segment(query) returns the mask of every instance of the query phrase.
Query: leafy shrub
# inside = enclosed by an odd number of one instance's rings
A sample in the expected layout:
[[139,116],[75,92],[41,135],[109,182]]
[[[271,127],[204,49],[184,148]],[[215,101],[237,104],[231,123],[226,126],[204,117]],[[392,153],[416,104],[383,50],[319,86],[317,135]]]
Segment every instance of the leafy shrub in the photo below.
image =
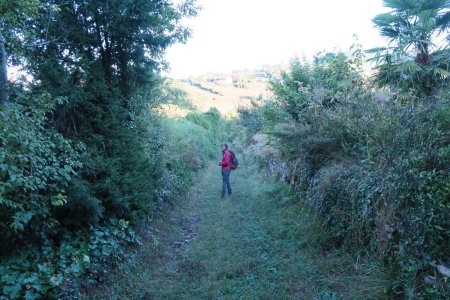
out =
[[[438,295],[448,288],[442,278],[430,264],[434,261],[444,262],[448,259],[449,233],[448,209],[450,196],[448,166],[450,162],[448,155],[449,102],[440,99],[435,105],[405,106],[388,103],[358,102],[351,109],[325,110],[314,120],[318,127],[312,134],[313,139],[330,138],[339,143],[334,143],[334,147],[325,144],[322,153],[327,150],[335,156],[322,156],[321,166],[313,172],[306,200],[312,205],[318,207],[325,219],[331,225],[333,235],[331,240],[344,244],[352,249],[371,248],[387,261],[395,276],[401,283],[393,287],[396,293],[404,293],[408,290],[415,290],[416,295],[429,296],[419,286],[427,276],[434,278],[434,287]],[[301,149],[311,149],[302,145]]]
[[[73,1],[48,5],[42,1],[11,1],[0,8],[7,18],[2,18],[2,29],[10,55],[8,63],[19,65],[33,80],[23,80],[23,86],[11,87],[11,101],[22,104],[11,104],[0,107],[0,253],[1,261],[0,298],[57,298],[67,278],[80,277],[93,262],[113,251],[119,251],[125,222],[136,225],[155,208],[158,188],[157,183],[164,171],[160,163],[162,142],[158,130],[159,118],[149,112],[149,106],[154,105],[159,95],[159,72],[164,64],[162,59],[165,49],[176,42],[183,41],[189,36],[189,30],[179,23],[182,18],[196,15],[196,7],[191,1],[179,6],[169,2],[136,1],[131,3]],[[81,17],[97,21],[86,24],[76,21]],[[60,42],[61,28],[64,28],[64,43]],[[92,31],[92,26],[101,24],[98,31]],[[95,227],[102,236],[97,242]],[[7,253],[13,253],[17,256],[6,258]],[[98,33],[105,38],[96,39]],[[130,17],[137,22],[129,23]],[[104,248],[111,243],[110,250]]]
[[346,60],[340,55],[324,55],[325,61],[320,60],[311,65],[294,62],[290,73],[284,73],[280,82],[272,83],[278,100],[265,110],[262,123],[274,125],[269,131],[263,124],[260,128],[274,137],[281,156],[289,167],[288,182],[296,188],[302,202],[318,211],[329,226],[328,247],[341,247],[360,254],[376,253],[391,272],[392,282],[392,296],[405,295],[423,298],[438,298],[449,293],[448,278],[438,269],[446,266],[450,256],[450,234],[449,201],[450,197],[449,152],[450,105],[447,93],[436,94],[430,104],[429,98],[418,101],[407,101],[400,103],[393,100],[375,98],[360,76],[357,68],[352,67],[352,60]]
[[223,130],[223,119],[222,119],[219,111],[215,108],[212,108],[205,113],[198,113],[194,112],[187,115],[185,118],[193,123],[198,125],[209,131],[215,139],[220,138],[220,131]]
[[295,60],[291,62],[291,68],[289,72],[284,71],[281,75],[282,77],[280,81],[271,80],[271,87],[275,94],[282,109],[288,113],[296,121],[307,122],[307,115],[310,109],[325,107],[331,107],[338,103],[342,103],[352,98],[362,99],[365,95],[365,91],[363,88],[363,80],[360,74],[361,63],[359,56],[352,60],[342,53],[320,53],[315,58],[314,64],[312,65]]
[[[193,179],[195,172],[201,170],[217,151],[218,145],[223,136],[224,121],[218,112],[196,113],[180,120],[160,119],[160,123],[155,123],[155,116],[151,117],[152,125],[144,120],[135,124],[143,134],[139,136],[142,152],[127,157],[128,165],[117,161],[118,157],[110,161],[110,165],[103,165],[92,148],[82,154],[83,147],[73,145],[61,136],[46,127],[47,117],[53,106],[49,97],[43,96],[35,103],[41,103],[41,108],[29,108],[13,103],[1,112],[1,139],[2,147],[0,152],[2,171],[2,204],[5,208],[0,214],[2,224],[12,223],[10,228],[3,226],[2,245],[7,245],[10,240],[16,236],[30,242],[29,232],[35,235],[34,243],[24,245],[12,244],[18,250],[17,255],[5,256],[11,248],[5,248],[0,266],[0,296],[13,299],[20,298],[42,298],[77,297],[82,285],[92,284],[101,277],[116,259],[125,259],[125,247],[139,242],[127,221],[120,216],[137,222],[142,214],[149,212],[148,202],[140,200],[155,195],[158,201],[155,205],[171,202],[185,193]],[[127,182],[140,176],[146,177],[149,172],[159,175],[155,185],[148,184],[141,189],[136,188],[141,180]],[[100,180],[94,185],[84,179],[94,172],[99,172],[100,168],[109,173],[109,181]],[[129,199],[120,198],[127,184]],[[143,159],[147,161],[135,170],[131,168]],[[150,164],[161,169],[140,170]],[[116,143],[124,143],[128,139],[124,136]],[[25,221],[19,217],[32,216]],[[146,195],[135,194],[147,190]],[[126,148],[122,145],[117,146],[117,150]],[[104,195],[116,195],[108,199]],[[148,190],[156,186],[155,192]],[[125,173],[116,174],[119,169]],[[80,161],[85,162],[84,169]],[[112,184],[115,179],[121,181]]]
[[91,224],[98,224],[103,215],[104,209],[101,200],[93,196],[91,193],[89,184],[81,178],[75,178],[67,188],[67,203],[54,211],[57,219],[61,220],[61,223],[66,226],[74,226],[78,227],[87,226]]
[[12,241],[26,237],[30,240],[30,235],[36,238],[44,236],[55,230],[58,223],[53,214],[53,210],[67,203],[67,189],[77,170],[81,168],[80,153],[83,149],[82,144],[75,145],[54,131],[49,129],[46,125],[47,120],[46,116],[51,110],[53,106],[48,96],[42,95],[32,101],[36,103],[43,102],[38,106],[27,108],[18,104],[12,103],[1,108],[0,115],[0,204],[1,244],[6,245]]
[[225,135],[225,121],[216,109],[212,109],[204,113],[195,112],[188,114],[185,118],[175,119],[165,119],[163,129],[164,143],[162,148],[161,161],[164,168],[163,174],[160,180],[159,185],[158,196],[159,202],[172,201],[184,193],[188,188],[194,177],[195,173],[204,168],[217,152],[221,141]]
[[57,299],[62,297],[71,298],[78,298],[81,285],[83,281],[92,283],[107,270],[108,266],[118,259],[125,259],[124,249],[126,245],[132,245],[140,242],[125,220],[112,220],[108,226],[100,227],[92,227],[87,231],[67,233],[58,245],[46,244],[40,247],[28,247],[16,255],[3,259],[0,265],[0,295],[9,299]]
[[251,136],[255,135],[258,132],[262,130],[263,124],[263,118],[261,110],[256,108],[248,108],[242,107],[238,109],[239,117],[238,121],[239,125],[243,126],[249,134]]

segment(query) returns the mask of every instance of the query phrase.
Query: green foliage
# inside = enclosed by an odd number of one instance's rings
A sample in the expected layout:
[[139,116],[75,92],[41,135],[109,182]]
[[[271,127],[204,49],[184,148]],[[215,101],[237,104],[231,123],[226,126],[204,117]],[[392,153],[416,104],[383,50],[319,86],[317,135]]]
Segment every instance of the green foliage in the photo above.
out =
[[12,104],[2,107],[0,114],[0,179],[0,206],[1,241],[4,246],[7,240],[30,238],[29,234],[35,237],[44,236],[54,229],[58,224],[52,213],[56,208],[64,205],[67,201],[67,187],[77,171],[81,168],[80,153],[84,148],[81,144],[75,145],[66,140],[59,134],[47,127],[47,120],[46,116],[53,106],[47,94],[30,96],[27,100],[40,105],[26,108],[18,104]]
[[[0,6],[0,26],[7,43],[10,62],[20,65],[33,79],[20,86],[14,86],[10,97],[13,104],[1,108],[0,165],[0,229],[1,255],[17,249],[18,255],[2,262],[1,290],[6,298],[57,298],[70,284],[70,278],[82,276],[94,262],[107,254],[121,251],[122,228],[125,221],[135,225],[158,207],[159,193],[164,187],[163,142],[160,118],[152,109],[164,95],[159,89],[161,82],[159,71],[166,66],[163,57],[165,49],[174,43],[185,41],[189,35],[189,30],[180,24],[181,18],[196,15],[195,1],[186,1],[179,5],[166,1],[115,1],[59,1],[1,1]],[[36,267],[47,262],[52,265],[49,271]],[[105,237],[95,242],[96,227]],[[103,250],[103,246],[111,243],[111,250]],[[177,181],[171,189],[180,188]]]
[[364,96],[364,92],[362,89],[362,79],[360,73],[360,57],[356,57],[352,60],[348,58],[343,53],[320,53],[315,57],[314,64],[301,63],[298,59],[293,61],[292,60],[290,72],[282,72],[280,81],[272,80],[270,86],[279,100],[280,108],[287,112],[295,120],[307,120],[307,114],[309,110],[318,107],[331,107],[339,103],[344,102],[351,98],[359,98]]
[[22,251],[17,255],[2,260],[0,267],[0,294],[8,299],[58,299],[62,297],[70,298],[79,297],[81,279],[93,283],[98,277],[106,272],[106,267],[118,260],[127,259],[124,252],[125,246],[140,243],[134,232],[130,228],[128,222],[121,220],[113,220],[105,227],[91,227],[88,231],[69,233],[64,236],[58,245],[46,244],[39,248],[30,247]]
[[[377,253],[391,271],[390,275],[393,279],[390,292],[395,296],[408,294],[420,298],[438,298],[449,293],[448,278],[437,270],[436,264],[445,264],[449,257],[450,225],[448,216],[450,195],[448,167],[450,163],[449,152],[450,106],[448,100],[448,86],[434,96],[434,102],[418,101],[419,105],[397,103],[373,96],[357,72],[352,75],[351,61],[335,60],[336,55],[325,55],[332,58],[331,62],[316,61],[312,66],[294,62],[290,73],[285,73],[280,81],[273,84],[277,102],[259,110],[258,118],[263,118],[262,123],[276,125],[270,130],[263,126],[258,127],[276,139],[276,144],[289,169],[287,180],[296,190],[302,203],[317,210],[329,228],[327,247],[341,247],[362,255],[369,253]],[[308,90],[299,87],[299,80],[307,83]],[[323,101],[331,98],[339,101]]]
[[125,218],[136,222],[155,206],[157,183],[161,170],[157,157],[161,142],[157,128],[158,118],[148,112],[149,104],[154,105],[161,97],[157,88],[161,81],[157,72],[164,66],[162,56],[166,48],[175,42],[184,41],[189,35],[189,30],[178,23],[182,18],[195,15],[195,2],[188,1],[176,6],[168,1],[75,1],[39,1],[38,9],[33,9],[33,14],[20,7],[27,16],[20,25],[11,18],[5,20],[6,41],[15,41],[13,59],[22,62],[35,81],[28,88],[33,91],[47,91],[52,98],[63,97],[67,100],[58,104],[52,112],[51,126],[65,137],[87,145],[82,159],[84,167],[79,173],[81,177],[76,180],[67,195],[67,205],[57,211],[58,219],[65,224],[80,225],[95,224],[105,218]]
[[238,109],[239,117],[238,121],[241,126],[245,127],[245,128],[251,137],[252,136],[258,132],[262,130],[263,124],[263,118],[260,110],[253,108],[246,108],[242,107]]
[[212,109],[205,113],[194,112],[189,114],[184,118],[176,119],[166,119],[164,123],[162,136],[164,136],[161,163],[164,167],[164,171],[160,181],[160,188],[158,191],[158,197],[159,201],[172,201],[176,199],[185,192],[193,181],[194,174],[204,168],[207,164],[217,153],[225,135],[225,121],[216,109]]
[[[33,14],[20,7],[28,16],[19,24],[10,18],[5,20],[6,37],[8,41],[19,41],[14,47],[14,59],[26,63],[27,71],[33,76],[35,84],[28,87],[34,91],[46,91],[54,98],[62,96],[67,100],[58,104],[52,112],[51,126],[65,137],[87,145],[82,160],[85,167],[79,172],[80,176],[67,192],[67,205],[57,211],[58,219],[65,224],[80,225],[96,224],[104,218],[125,218],[136,222],[155,206],[157,183],[161,170],[157,157],[161,142],[157,128],[158,118],[148,112],[149,104],[153,105],[162,97],[157,89],[161,81],[157,73],[163,66],[162,54],[167,47],[176,42],[183,41],[189,36],[189,30],[179,23],[181,18],[195,15],[195,2],[188,1],[178,6],[166,1],[75,1],[39,1],[38,9],[33,9]],[[26,31],[22,25],[32,29]]]
[[157,180],[160,176],[161,168],[155,157],[162,142],[157,129],[158,118],[148,112],[148,105],[154,105],[160,96],[157,90],[160,80],[157,74],[162,63],[161,56],[166,48],[177,41],[182,41],[189,35],[189,31],[178,23],[182,17],[192,13],[192,2],[177,8],[168,2],[152,1],[64,1],[57,3],[57,9],[53,11],[50,6],[42,6],[42,13],[32,24],[43,31],[39,38],[56,39],[62,34],[67,43],[61,44],[50,42],[49,47],[36,47],[32,49],[33,56],[27,56],[32,74],[42,82],[36,88],[49,90],[54,95],[65,95],[68,101],[56,108],[53,125],[68,137],[86,144],[87,150],[83,160],[85,167],[77,184],[83,192],[83,198],[76,192],[70,193],[69,205],[59,211],[61,218],[71,223],[91,224],[102,218],[124,218],[136,222],[153,208],[157,199]]
[[221,130],[223,130],[223,121],[221,117],[220,112],[216,108],[212,108],[205,113],[201,114],[197,113],[191,113],[186,116],[186,119],[200,126],[209,131],[216,140],[216,141],[220,141],[221,135]]
[[389,13],[380,14],[373,19],[374,24],[380,29],[381,35],[386,37],[391,41],[389,46],[372,49],[368,51],[375,54],[373,58],[377,63],[378,73],[375,78],[380,86],[391,86],[403,92],[409,92],[419,96],[432,94],[436,88],[440,88],[448,78],[450,69],[449,68],[450,49],[448,49],[448,38],[440,44],[434,42],[438,37],[447,34],[450,24],[448,0],[438,0],[430,1],[420,0],[416,1],[402,0],[384,0],[384,5],[392,9]]
[[177,87],[172,83],[166,81],[164,85],[161,87],[162,93],[161,97],[160,104],[168,104],[175,105],[178,107],[182,108],[186,108],[190,110],[194,110],[195,109],[193,104],[188,100],[188,96],[187,92],[182,89]]

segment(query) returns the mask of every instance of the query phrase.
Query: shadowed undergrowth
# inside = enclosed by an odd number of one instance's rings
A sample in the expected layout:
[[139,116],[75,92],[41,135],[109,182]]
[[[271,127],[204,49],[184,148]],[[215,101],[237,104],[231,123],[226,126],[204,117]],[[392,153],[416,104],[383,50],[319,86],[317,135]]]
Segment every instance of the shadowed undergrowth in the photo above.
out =
[[179,202],[166,218],[151,222],[145,229],[143,247],[126,262],[121,263],[100,288],[88,290],[87,298],[131,299],[290,299],[341,299],[380,298],[386,283],[382,275],[383,269],[373,262],[362,261],[356,264],[354,258],[344,256],[338,253],[320,253],[325,228],[315,221],[315,216],[306,212],[292,203],[285,187],[259,175],[252,168],[242,168],[232,174],[231,182],[234,190],[233,196],[221,200],[219,196],[221,180],[220,170],[211,164],[191,189],[186,199]]

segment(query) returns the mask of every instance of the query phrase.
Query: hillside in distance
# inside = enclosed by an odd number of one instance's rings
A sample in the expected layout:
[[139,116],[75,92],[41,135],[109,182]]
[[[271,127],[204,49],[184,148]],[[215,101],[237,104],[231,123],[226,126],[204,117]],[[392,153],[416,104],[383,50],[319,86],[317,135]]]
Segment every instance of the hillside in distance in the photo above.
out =
[[269,89],[269,80],[279,78],[281,66],[267,66],[257,70],[246,70],[234,71],[231,73],[211,73],[185,79],[170,79],[169,83],[171,87],[184,91],[189,105],[169,104],[163,104],[162,111],[169,117],[182,117],[191,111],[205,112],[212,108],[217,108],[223,116],[236,116],[238,107],[248,107],[260,105],[265,99],[272,98],[272,93]]

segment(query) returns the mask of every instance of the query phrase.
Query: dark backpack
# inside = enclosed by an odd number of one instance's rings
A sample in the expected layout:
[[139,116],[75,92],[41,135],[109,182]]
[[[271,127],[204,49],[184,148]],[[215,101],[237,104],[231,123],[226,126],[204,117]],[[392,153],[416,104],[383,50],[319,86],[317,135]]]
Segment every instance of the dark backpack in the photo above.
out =
[[229,150],[229,152],[231,156],[230,164],[230,168],[233,170],[238,168],[238,163],[239,165],[238,159],[236,157],[235,153],[233,151]]

